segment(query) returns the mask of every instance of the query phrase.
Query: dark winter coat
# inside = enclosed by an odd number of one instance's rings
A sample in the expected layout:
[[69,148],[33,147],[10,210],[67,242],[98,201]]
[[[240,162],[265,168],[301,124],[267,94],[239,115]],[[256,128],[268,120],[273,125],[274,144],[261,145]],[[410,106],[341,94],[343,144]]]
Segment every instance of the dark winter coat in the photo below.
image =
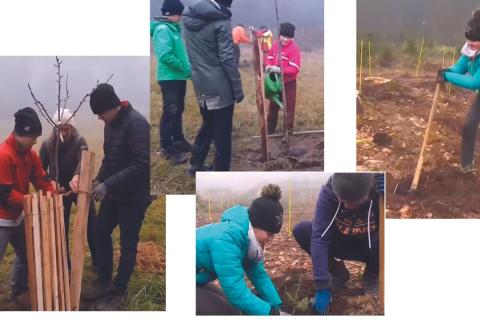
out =
[[222,109],[233,105],[235,101],[243,96],[240,74],[237,67],[234,54],[231,23],[231,13],[229,9],[216,3],[212,0],[200,0],[187,7],[183,15],[185,39],[192,70],[192,79],[198,103],[202,108],[206,106],[208,110]]
[[[70,190],[69,183],[78,170],[79,165],[81,160],[82,150],[89,150],[85,139],[78,133],[77,129],[74,128],[70,139],[59,145],[58,160],[59,172],[58,174],[59,178],[58,180],[61,187],[65,188],[66,191]],[[54,159],[54,153],[56,136],[53,132],[46,141],[42,143],[39,154],[44,169],[48,172],[51,179],[56,179],[53,175],[54,171],[52,160]]]
[[110,124],[106,124],[104,130],[104,158],[95,181],[102,182],[107,186],[107,199],[120,202],[150,202],[150,196],[150,126],[146,119],[138,112],[126,101],[122,101],[120,112]]
[[[324,288],[329,287],[330,281],[329,268],[328,270],[329,245],[331,239],[341,237],[351,239],[365,240],[368,236],[368,216],[371,200],[372,202],[372,208],[370,212],[370,234],[378,232],[379,220],[379,206],[378,195],[372,190],[368,201],[365,201],[356,211],[348,210],[342,205],[333,191],[331,178],[326,185],[322,187],[321,191],[317,200],[311,240],[311,253],[313,266],[314,278],[317,288]],[[334,218],[335,214],[338,210],[337,216]],[[333,219],[333,223],[329,226]]]

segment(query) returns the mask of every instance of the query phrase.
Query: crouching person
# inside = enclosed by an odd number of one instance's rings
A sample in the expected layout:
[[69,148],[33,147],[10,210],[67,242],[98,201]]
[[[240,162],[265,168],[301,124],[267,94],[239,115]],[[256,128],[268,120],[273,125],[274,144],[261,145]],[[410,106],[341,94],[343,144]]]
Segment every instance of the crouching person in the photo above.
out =
[[[281,194],[280,188],[275,185],[268,185],[262,189],[260,197],[254,200],[249,208],[238,205],[226,210],[223,214],[220,223],[211,224],[198,228],[196,232],[196,293],[197,299],[196,306],[198,315],[279,315],[282,302],[273,283],[266,271],[263,260],[263,251],[265,244],[273,239],[274,235],[281,230],[283,215],[283,208],[279,201]],[[255,295],[248,287],[244,277],[245,273],[259,294]],[[218,278],[220,288],[212,282]]]
[[331,291],[344,285],[349,279],[350,275],[342,260],[354,260],[366,263],[366,267],[363,277],[364,291],[371,294],[378,291],[379,253],[379,198],[376,188],[377,184],[375,174],[371,173],[335,173],[322,189],[318,198],[313,222],[309,221],[302,221],[294,227],[293,234],[300,247],[312,256],[313,272],[316,286],[315,309],[318,314],[327,315],[331,299]]
[[29,193],[29,184],[32,183],[36,190],[54,192],[54,183],[49,181],[47,174],[43,169],[39,156],[32,148],[42,133],[42,125],[35,111],[30,107],[18,110],[15,114],[15,125],[14,130],[0,146],[0,262],[2,261],[8,244],[13,246],[16,256],[12,266],[11,279],[11,300],[27,310],[29,297],[26,293],[28,289],[28,279],[25,232],[23,217],[23,197]]

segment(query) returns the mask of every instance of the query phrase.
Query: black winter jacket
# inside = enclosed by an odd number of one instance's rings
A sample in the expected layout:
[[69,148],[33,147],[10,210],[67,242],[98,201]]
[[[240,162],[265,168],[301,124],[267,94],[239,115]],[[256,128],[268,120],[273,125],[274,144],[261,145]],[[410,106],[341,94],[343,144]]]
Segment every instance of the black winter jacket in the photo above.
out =
[[127,102],[122,102],[122,108],[120,112],[110,124],[106,124],[104,130],[104,157],[98,174],[95,180],[106,184],[107,190],[107,199],[120,202],[150,202],[150,126],[146,119]]

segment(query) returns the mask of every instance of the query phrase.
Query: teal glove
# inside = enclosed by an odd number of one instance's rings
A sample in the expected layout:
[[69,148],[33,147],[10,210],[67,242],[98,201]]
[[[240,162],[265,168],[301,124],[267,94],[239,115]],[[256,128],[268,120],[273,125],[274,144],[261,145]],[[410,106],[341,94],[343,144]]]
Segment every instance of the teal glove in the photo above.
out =
[[331,301],[331,294],[330,289],[321,289],[316,292],[315,299],[315,305],[314,307],[317,314],[322,315],[327,315],[329,310],[329,306]]

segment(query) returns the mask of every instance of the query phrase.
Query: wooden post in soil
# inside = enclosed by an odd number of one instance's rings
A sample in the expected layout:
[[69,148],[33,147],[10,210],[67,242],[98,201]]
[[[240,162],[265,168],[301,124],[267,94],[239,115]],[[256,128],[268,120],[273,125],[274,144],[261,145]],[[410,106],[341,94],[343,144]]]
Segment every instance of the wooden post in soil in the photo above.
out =
[[371,43],[369,40],[368,45],[368,72],[370,78],[371,76]]
[[41,236],[42,236],[41,244],[42,248],[41,253],[42,257],[43,281],[43,287],[44,299],[45,311],[53,311],[53,303],[52,299],[53,297],[52,290],[51,257],[50,250],[51,252],[50,239],[50,228],[48,208],[47,197],[42,195],[40,190],[39,194],[40,206]]
[[256,32],[252,32],[252,42],[254,62],[255,75],[256,85],[256,100],[257,108],[259,119],[261,140],[262,162],[266,162],[270,160],[269,148],[268,144],[267,131],[267,126],[265,104],[264,84],[263,63],[263,53],[260,49],[260,41],[262,40],[257,37]]
[[39,196],[35,193],[31,195],[32,205],[32,216],[33,238],[34,245],[33,248],[34,252],[35,268],[36,282],[35,280],[37,311],[44,311],[45,309],[44,299],[43,282],[43,269],[41,243],[42,236],[41,235],[40,219],[39,206]]
[[384,312],[384,289],[385,275],[384,271],[385,259],[384,251],[385,247],[385,209],[384,194],[379,195],[380,217],[380,222],[379,231],[380,235],[379,254],[379,291],[380,307]]
[[49,191],[47,194],[48,216],[48,221],[50,233],[49,236],[50,240],[51,266],[51,270],[52,292],[53,302],[52,306],[54,311],[59,311],[59,299],[58,282],[57,259],[56,249],[58,245],[56,237],[54,216],[55,212],[52,195]]
[[212,223],[211,208],[211,201],[209,198],[208,203],[208,211],[209,221],[210,225]]
[[36,269],[32,266],[35,266],[35,260],[33,227],[33,223],[32,204],[30,195],[26,195],[23,200],[24,216],[24,223],[26,240],[27,258],[29,268],[28,269],[28,276],[30,287],[29,289],[31,305],[31,310],[34,311],[38,310],[37,296],[36,277]]
[[63,219],[63,211],[59,211],[59,201],[63,201],[60,195],[55,195],[53,198],[53,215],[55,230],[55,252],[57,264],[57,271],[58,269],[57,278],[57,282],[59,302],[59,311],[65,311],[65,293],[64,278],[65,266],[63,263],[62,242],[65,242],[65,235],[61,232],[60,220]]
[[288,191],[288,236],[290,239],[292,234],[291,229],[291,182],[289,182]]
[[66,234],[65,229],[64,215],[63,214],[64,210],[62,197],[58,196],[59,201],[57,202],[58,209],[60,233],[64,239],[61,243],[61,259],[63,268],[63,279],[60,279],[63,281],[63,285],[65,304],[65,311],[71,311],[70,285],[68,265],[67,256],[67,246],[69,245],[66,241],[65,234]]
[[417,65],[416,72],[415,76],[418,77],[419,69],[421,62],[422,55],[423,53],[424,43],[424,39],[423,37],[421,47],[418,60]]
[[361,41],[360,44],[360,58],[359,75],[359,79],[358,81],[359,85],[358,92],[361,93],[362,91],[362,86],[363,68],[363,41]]
[[82,153],[80,172],[77,201],[77,210],[74,227],[73,234],[72,266],[71,275],[71,307],[73,311],[78,311],[80,304],[80,298],[83,270],[85,245],[86,241],[86,234],[89,206],[90,206],[92,183],[94,164],[95,154],[85,150]]

